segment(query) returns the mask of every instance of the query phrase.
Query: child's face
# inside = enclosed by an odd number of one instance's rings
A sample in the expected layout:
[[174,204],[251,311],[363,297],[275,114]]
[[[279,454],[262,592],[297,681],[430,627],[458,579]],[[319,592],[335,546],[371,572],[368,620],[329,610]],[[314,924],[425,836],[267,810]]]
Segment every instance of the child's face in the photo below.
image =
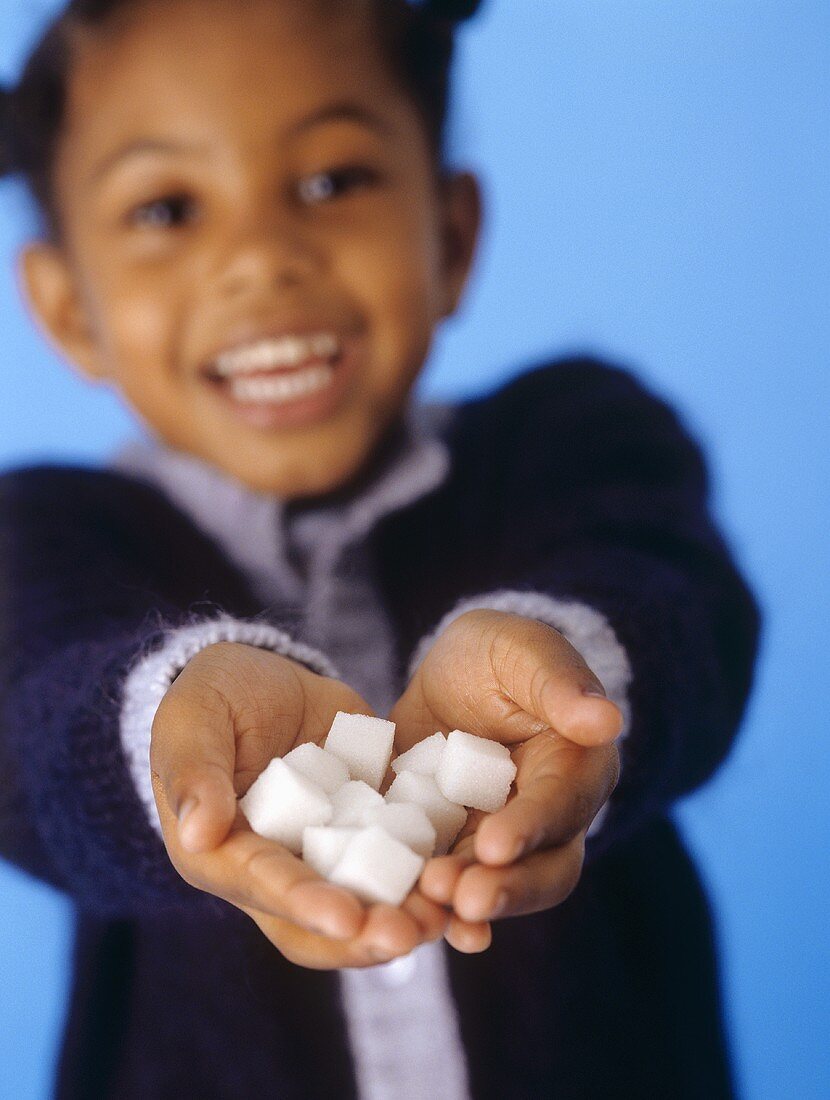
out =
[[[318,494],[342,485],[357,472],[398,416],[427,354],[434,328],[457,304],[471,261],[479,218],[477,187],[468,174],[438,185],[422,121],[373,42],[363,3],[258,0],[170,0],[133,7],[124,23],[81,44],[70,82],[68,112],[56,162],[55,189],[64,235],[59,247],[37,244],[24,251],[22,269],[31,305],[62,351],[89,377],[110,380],[157,435],[257,488],[287,497]],[[236,377],[218,379],[220,366]]]

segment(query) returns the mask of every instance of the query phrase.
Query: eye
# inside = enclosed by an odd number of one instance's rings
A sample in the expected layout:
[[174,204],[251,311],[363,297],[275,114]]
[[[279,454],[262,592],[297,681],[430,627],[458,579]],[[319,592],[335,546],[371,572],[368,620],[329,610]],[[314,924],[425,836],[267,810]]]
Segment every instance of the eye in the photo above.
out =
[[142,204],[132,209],[127,217],[131,224],[148,228],[178,228],[194,220],[196,215],[196,204],[190,196],[183,193],[164,196]]
[[302,202],[311,205],[332,200],[359,189],[371,186],[378,181],[378,174],[374,169],[361,165],[349,165],[340,168],[330,169],[312,174],[301,179],[297,185],[298,194]]

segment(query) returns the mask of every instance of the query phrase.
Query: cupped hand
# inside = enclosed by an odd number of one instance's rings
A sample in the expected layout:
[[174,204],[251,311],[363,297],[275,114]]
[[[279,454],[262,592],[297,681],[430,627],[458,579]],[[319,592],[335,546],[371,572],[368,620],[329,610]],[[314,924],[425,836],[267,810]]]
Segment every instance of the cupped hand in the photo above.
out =
[[490,815],[473,809],[451,853],[428,861],[420,880],[421,891],[438,904],[451,905],[454,913],[445,934],[451,944],[461,951],[482,951],[490,942],[490,920],[534,912],[560,904],[576,888],[582,869],[586,831],[618,782],[620,763],[616,742],[624,717],[575,648],[557,631],[541,622],[502,612],[474,610],[455,619],[435,641],[390,716],[398,725],[397,754],[438,730],[460,729],[510,746],[517,769],[514,792],[503,809]]
[[274,756],[283,756],[299,743],[323,742],[337,710],[371,714],[370,708],[360,696],[339,681],[316,674],[292,660],[252,646],[222,642],[206,648],[189,661],[166,693],[153,722],[150,755],[153,788],[167,851],[176,870],[188,884],[226,900],[251,917],[267,937],[289,960],[311,968],[370,966],[406,954],[422,942],[441,939],[449,914],[415,888],[400,908],[379,904],[364,906],[348,891],[328,883],[286,848],[253,832],[237,802]]

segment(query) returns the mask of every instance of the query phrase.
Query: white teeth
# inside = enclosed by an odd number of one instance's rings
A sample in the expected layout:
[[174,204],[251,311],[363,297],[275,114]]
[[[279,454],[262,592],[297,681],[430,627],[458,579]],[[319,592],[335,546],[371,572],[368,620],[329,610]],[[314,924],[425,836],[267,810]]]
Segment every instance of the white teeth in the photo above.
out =
[[311,357],[330,358],[339,352],[339,340],[331,333],[318,333],[310,336],[297,336],[291,335],[274,339],[264,339],[235,350],[223,353],[216,359],[215,368],[219,375],[227,377],[240,373],[283,367],[293,367]]
[[322,390],[330,383],[334,375],[334,370],[329,364],[312,366],[288,375],[273,377],[238,377],[230,379],[229,386],[231,397],[238,401],[257,403],[285,403]]

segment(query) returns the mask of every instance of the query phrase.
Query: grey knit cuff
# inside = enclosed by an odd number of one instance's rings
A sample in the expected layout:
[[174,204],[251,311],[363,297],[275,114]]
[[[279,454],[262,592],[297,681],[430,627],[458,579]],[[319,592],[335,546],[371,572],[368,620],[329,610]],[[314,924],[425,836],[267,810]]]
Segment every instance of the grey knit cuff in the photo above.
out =
[[[604,687],[607,697],[620,708],[624,721],[619,741],[627,736],[631,723],[631,711],[628,693],[632,678],[632,671],[626,652],[606,618],[597,610],[581,602],[555,599],[543,593],[509,590],[499,590],[462,600],[444,616],[432,633],[421,640],[410,661],[409,674],[410,678],[436,640],[452,621],[471,610],[486,609],[507,612],[543,622],[559,631],[580,654]],[[587,833],[590,838],[600,830],[608,812],[610,799],[598,812]]]
[[120,720],[120,735],[124,753],[137,792],[153,828],[162,836],[161,826],[152,786],[149,759],[152,724],[161,701],[175,678],[191,658],[210,645],[225,641],[253,645],[290,658],[325,676],[338,677],[337,671],[324,654],[291,638],[288,634],[269,624],[237,620],[225,614],[212,619],[205,619],[167,631],[161,647],[141,656],[131,668],[124,682]]

